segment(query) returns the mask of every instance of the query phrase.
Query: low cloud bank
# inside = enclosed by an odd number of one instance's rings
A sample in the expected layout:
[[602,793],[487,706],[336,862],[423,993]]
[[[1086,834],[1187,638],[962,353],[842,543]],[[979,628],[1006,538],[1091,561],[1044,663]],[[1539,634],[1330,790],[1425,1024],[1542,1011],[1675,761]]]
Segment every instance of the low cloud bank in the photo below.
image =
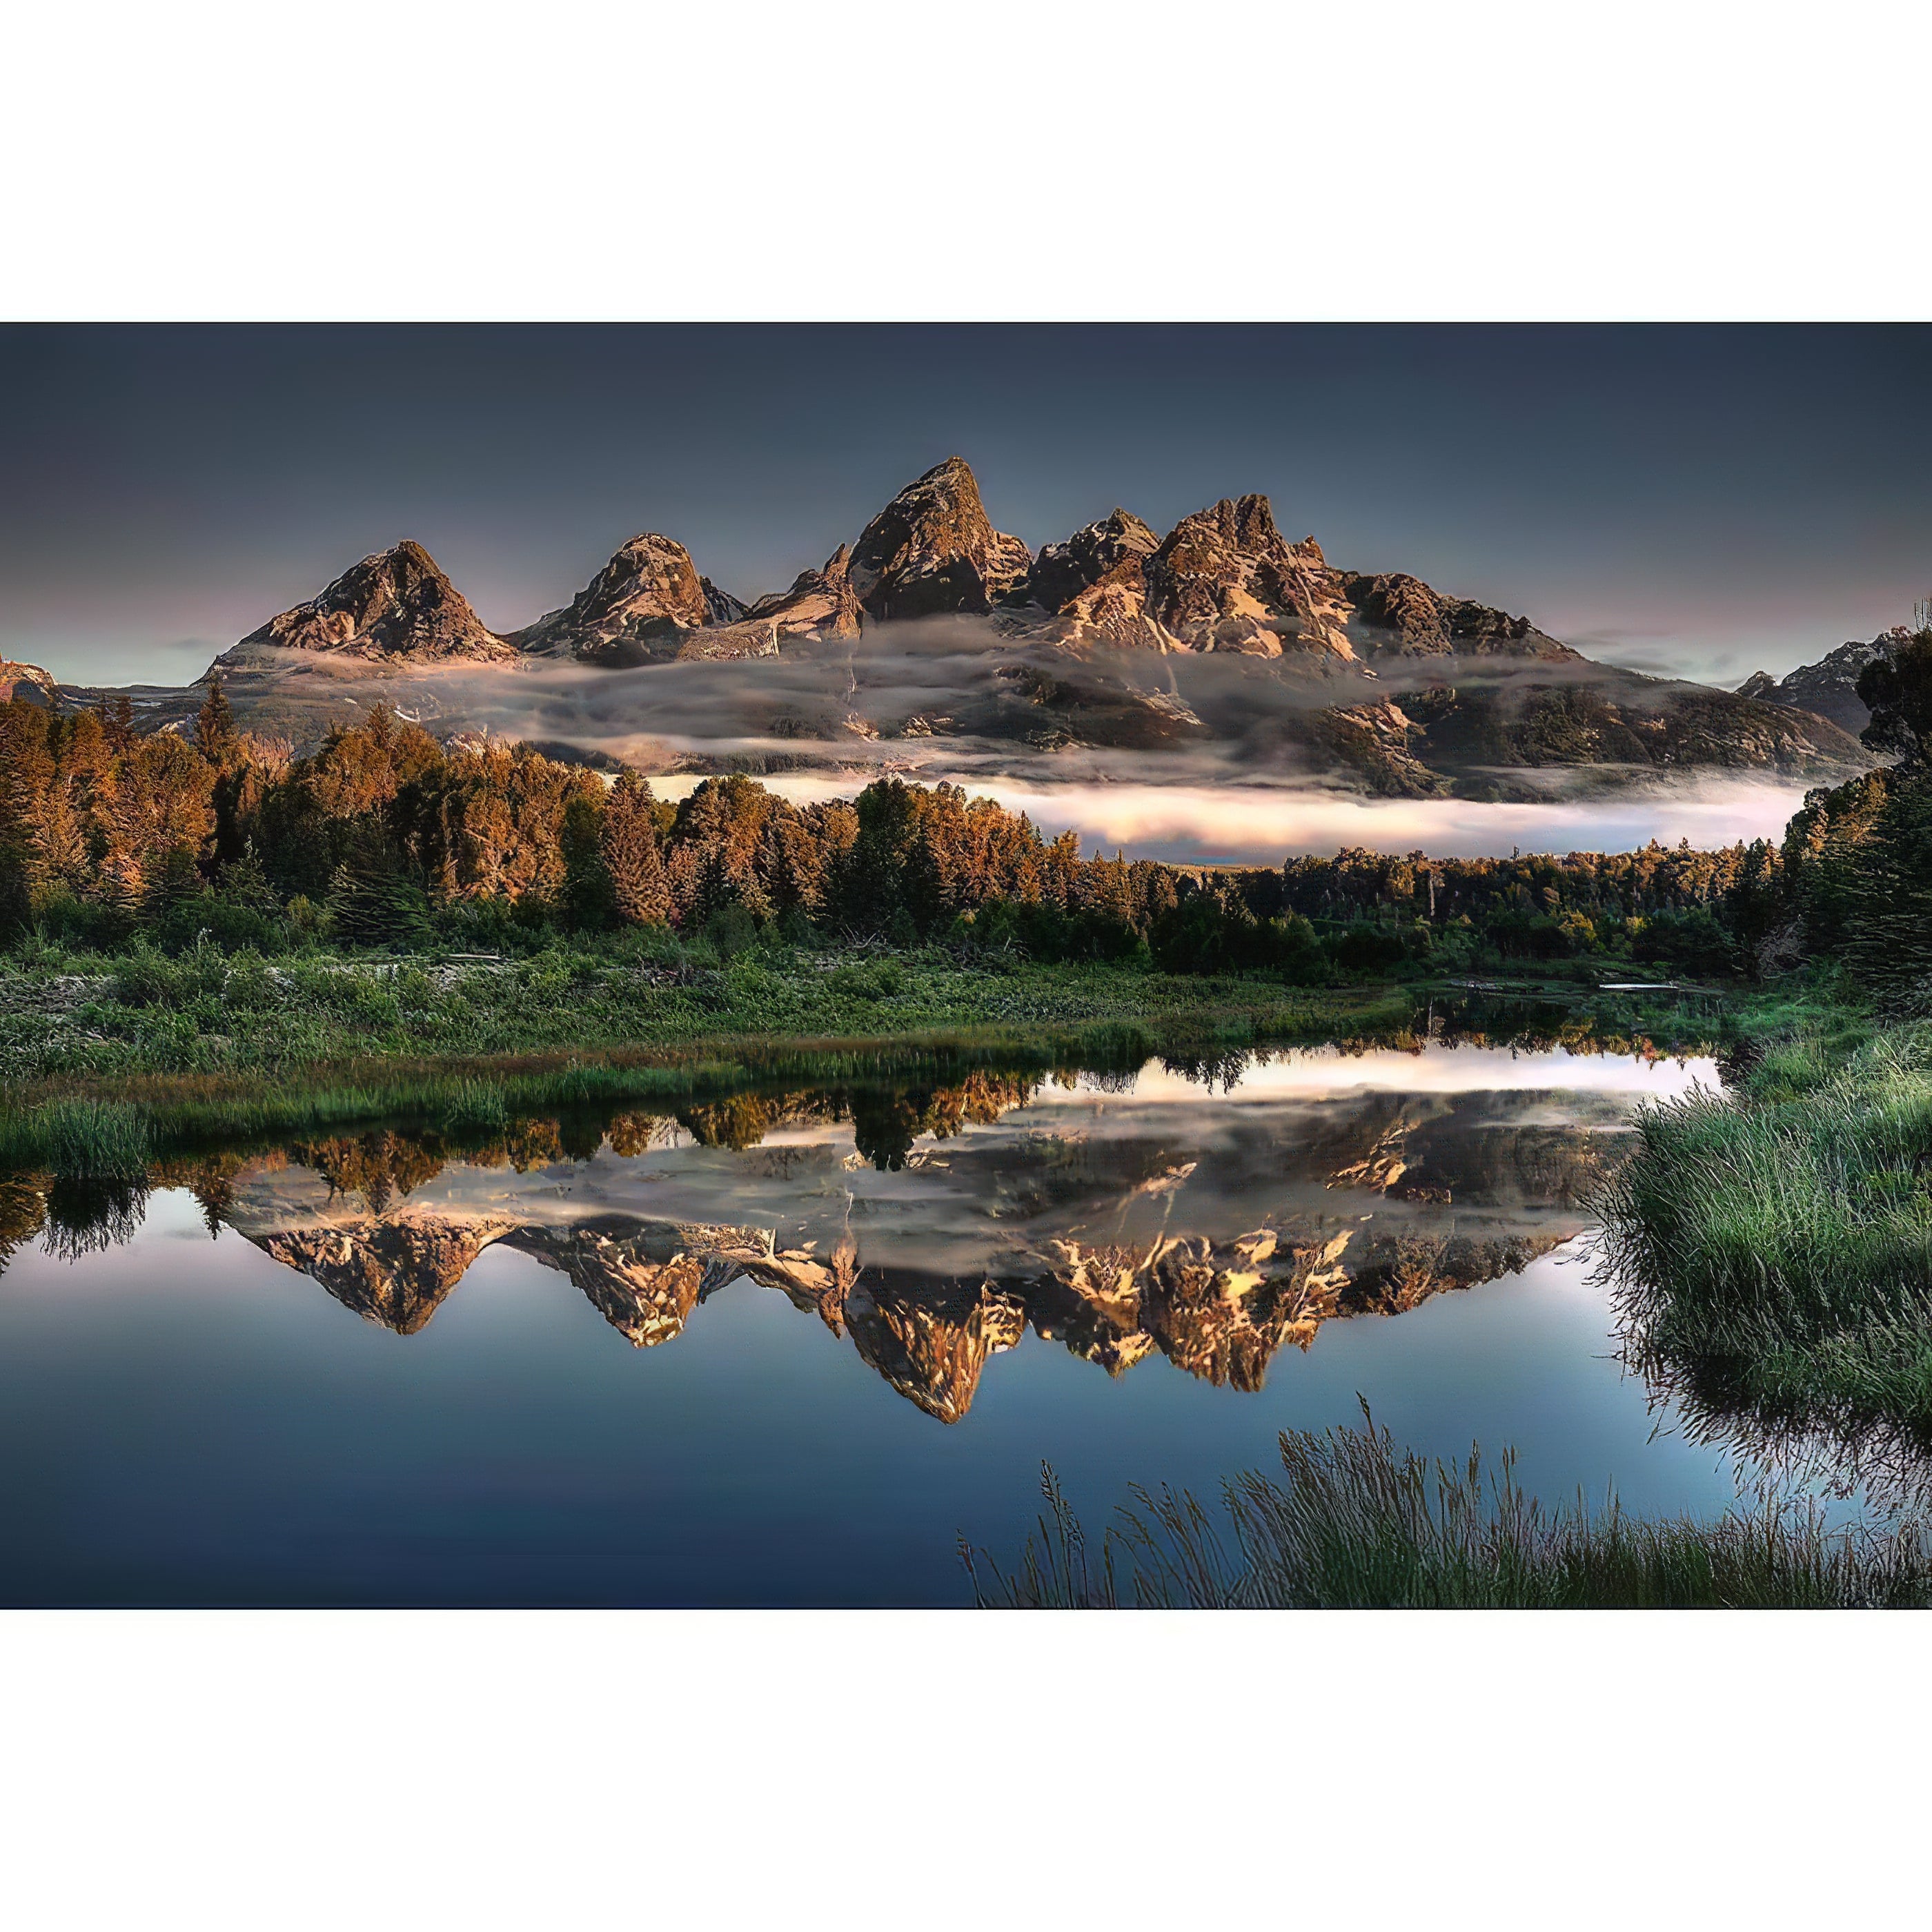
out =
[[[1715,780],[1618,797],[1523,803],[1366,799],[1323,790],[1231,785],[1048,784],[976,778],[964,781],[971,793],[1029,814],[1049,836],[1077,830],[1085,848],[1180,862],[1279,863],[1285,856],[1329,855],[1345,847],[1400,854],[1418,850],[1439,857],[1505,856],[1512,852],[1627,851],[1656,841],[1706,848],[1761,837],[1777,840],[1803,799],[1804,787],[1760,780]],[[771,776],[758,782],[798,804],[854,794],[851,778],[815,773]],[[692,776],[654,779],[659,796],[682,798],[703,781]]]
[[[302,652],[267,690],[282,705],[305,704],[316,721],[385,696],[438,734],[476,729],[638,764],[664,796],[683,796],[700,782],[690,768],[742,769],[796,802],[851,796],[883,772],[928,784],[950,779],[1031,817],[1049,834],[1077,830],[1086,847],[1184,862],[1268,862],[1348,847],[1472,858],[1530,851],[1627,850],[1654,840],[1706,848],[1781,833],[1807,783],[1756,773],[1671,777],[1654,766],[1511,766],[1465,775],[1509,802],[1376,797],[1351,788],[1346,762],[1309,723],[1324,706],[1383,704],[1392,687],[1352,670],[1296,670],[1255,658],[1030,652],[988,631],[937,620],[748,663],[692,662],[612,670],[543,662],[436,668],[388,677]],[[1457,662],[1457,688],[1600,682],[1602,666]],[[1630,706],[1656,701],[1664,688],[1631,686],[1618,694]]]

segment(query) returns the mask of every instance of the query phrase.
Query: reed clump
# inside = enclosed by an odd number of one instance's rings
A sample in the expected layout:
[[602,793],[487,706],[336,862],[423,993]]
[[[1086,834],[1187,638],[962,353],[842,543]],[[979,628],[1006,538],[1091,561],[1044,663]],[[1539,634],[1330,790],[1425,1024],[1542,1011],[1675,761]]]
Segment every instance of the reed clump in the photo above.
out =
[[456,1136],[500,1134],[508,1130],[511,1114],[508,1093],[500,1082],[474,1078],[461,1079],[452,1084],[440,1110],[439,1125],[445,1133]]
[[146,1109],[125,1102],[96,1098],[67,1098],[42,1106],[29,1116],[8,1118],[0,1127],[0,1162],[11,1166],[44,1167],[58,1175],[80,1181],[121,1181],[144,1177],[154,1151],[152,1123]]
[[1281,1435],[1282,1476],[1248,1472],[1225,1484],[1218,1514],[1186,1491],[1136,1490],[1095,1548],[1047,1468],[1042,1477],[1047,1510],[1010,1570],[962,1541],[962,1556],[981,1607],[1312,1609],[1699,1609],[1918,1607],[1932,1601],[1932,1552],[1918,1530],[1829,1529],[1816,1503],[1762,1503],[1709,1521],[1630,1517],[1610,1494],[1602,1506],[1547,1509],[1519,1486],[1510,1450],[1487,1472],[1476,1448],[1462,1464],[1438,1463],[1397,1448],[1364,1407],[1361,1426]]
[[1752,1067],[1736,1094],[1694,1094],[1640,1112],[1632,1154],[1608,1180],[1597,1204],[1604,1222],[1603,1249],[1638,1366],[1730,1388],[1738,1400],[1845,1426],[1866,1419],[1932,1427],[1932,1028],[1914,1025],[1877,1032],[1846,1054],[1810,1037],[1774,1044]]

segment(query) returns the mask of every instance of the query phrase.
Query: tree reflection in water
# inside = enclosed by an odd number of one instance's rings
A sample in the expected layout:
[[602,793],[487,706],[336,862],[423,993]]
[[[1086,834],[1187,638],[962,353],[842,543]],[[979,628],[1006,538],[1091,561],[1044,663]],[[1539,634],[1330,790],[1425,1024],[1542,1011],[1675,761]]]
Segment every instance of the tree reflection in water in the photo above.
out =
[[[0,1181],[0,1258],[38,1235],[54,1252],[76,1258],[134,1236],[150,1186],[190,1189],[212,1232],[230,1228],[358,1313],[404,1335],[420,1333],[482,1252],[500,1244],[564,1275],[634,1346],[655,1347],[677,1336],[710,1295],[747,1278],[818,1317],[902,1396],[947,1424],[967,1415],[987,1363],[1032,1331],[1118,1377],[1154,1354],[1214,1385],[1256,1391],[1282,1348],[1308,1349],[1329,1321],[1402,1312],[1514,1272],[1586,1228],[1586,1204],[1655,1052],[1648,1040],[1606,1040],[1545,1009],[1495,1031],[1430,1015],[1415,1033],[1339,1043],[1324,1054],[1265,1051],[1044,1076],[980,1069],[945,1082],[742,1090],[688,1106],[672,1118],[624,1111],[519,1119],[472,1135],[394,1128],[157,1162],[143,1183],[110,1184],[32,1174]],[[1621,1053],[1636,1070],[1626,1092],[1576,1071],[1592,1051]]]

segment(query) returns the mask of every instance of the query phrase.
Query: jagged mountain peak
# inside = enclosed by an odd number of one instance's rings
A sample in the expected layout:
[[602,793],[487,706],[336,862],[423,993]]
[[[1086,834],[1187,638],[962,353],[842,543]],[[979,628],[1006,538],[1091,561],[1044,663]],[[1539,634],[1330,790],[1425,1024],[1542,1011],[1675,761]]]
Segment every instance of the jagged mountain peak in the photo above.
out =
[[775,638],[853,638],[860,634],[862,608],[850,579],[850,548],[842,542],[820,568],[800,572],[788,591],[771,594],[757,601],[746,614],[749,619],[772,624]]
[[994,529],[983,506],[976,480],[968,463],[957,456],[947,458],[901,490],[867,526],[851,550],[846,576],[866,614],[883,621],[959,611],[985,613],[1026,574],[1034,560],[1022,540]]
[[1581,654],[1540,631],[1527,619],[1471,600],[1448,596],[1408,573],[1370,574],[1346,572],[1342,574],[1343,591],[1350,608],[1350,634],[1366,656],[1506,656],[1550,662],[1582,662]]
[[514,642],[523,652],[610,667],[624,667],[675,656],[683,633],[717,622],[711,596],[685,546],[662,533],[646,531],[627,540],[571,603],[515,634]]
[[405,1336],[420,1332],[481,1252],[516,1226],[508,1214],[446,1218],[429,1210],[388,1218],[370,1214],[345,1223],[253,1233],[248,1237],[273,1258],[314,1277],[337,1300],[364,1317]]
[[1148,615],[1185,644],[1197,649],[1276,656],[1290,650],[1346,662],[1355,656],[1347,629],[1347,607],[1340,574],[1329,568],[1312,538],[1294,547],[1281,537],[1268,496],[1251,494],[1222,500],[1180,520],[1144,562]]
[[1870,722],[1870,711],[1858,694],[1858,677],[1870,664],[1888,656],[1913,634],[1909,626],[1898,625],[1868,640],[1850,640],[1814,663],[1798,666],[1778,680],[1762,671],[1755,674],[1738,688],[1737,695],[1808,712],[1857,736]]
[[718,586],[707,576],[700,578],[700,586],[706,601],[710,623],[726,626],[742,621],[748,614],[748,605]]
[[1126,560],[1152,554],[1161,539],[1144,521],[1118,506],[1106,518],[1088,525],[1060,543],[1043,546],[1024,580],[1013,592],[1014,600],[1036,605],[1056,615],[1065,612],[1070,602],[1095,586]]
[[1222,499],[1208,511],[1197,514],[1210,519],[1243,548],[1260,550],[1273,544],[1284,543],[1274,518],[1270,500],[1264,494],[1248,494],[1234,499]]
[[511,646],[487,628],[422,544],[406,538],[387,550],[367,556],[331,583],[320,595],[271,619],[216,661],[218,668],[247,665],[270,650],[305,650],[370,661],[412,662],[501,659],[511,655]]

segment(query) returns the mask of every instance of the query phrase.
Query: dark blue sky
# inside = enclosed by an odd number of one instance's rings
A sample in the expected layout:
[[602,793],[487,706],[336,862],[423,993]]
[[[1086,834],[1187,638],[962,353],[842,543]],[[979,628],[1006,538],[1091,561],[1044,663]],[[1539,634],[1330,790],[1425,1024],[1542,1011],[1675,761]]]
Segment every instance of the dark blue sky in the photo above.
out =
[[994,521],[1037,547],[1122,502],[1160,529],[1221,495],[1264,490],[1290,537],[1312,532],[1342,566],[1412,570],[1446,590],[1507,606],[1596,654],[1732,682],[1760,664],[1778,670],[1904,618],[1932,586],[1932,332],[1920,327],[742,326],[20,327],[0,330],[0,652],[75,677],[175,680],[363,555],[407,535],[424,542],[491,626],[508,629],[568,599],[626,537],[652,528],[684,541],[704,572],[743,597],[779,586],[856,532],[897,487],[949,453],[972,462]]

